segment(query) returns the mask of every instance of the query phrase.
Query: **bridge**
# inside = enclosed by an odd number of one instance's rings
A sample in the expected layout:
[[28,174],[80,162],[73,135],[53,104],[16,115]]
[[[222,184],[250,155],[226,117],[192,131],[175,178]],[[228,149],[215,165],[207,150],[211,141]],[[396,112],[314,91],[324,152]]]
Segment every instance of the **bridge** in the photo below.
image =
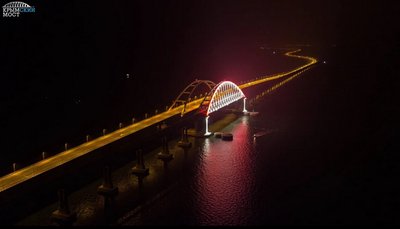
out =
[[[47,172],[61,165],[69,162],[73,160],[120,139],[144,129],[148,127],[159,123],[169,118],[179,115],[183,116],[185,114],[196,110],[205,115],[206,121],[206,128],[208,127],[207,121],[210,114],[230,104],[243,98],[244,100],[244,112],[246,111],[245,106],[245,96],[242,89],[257,85],[269,81],[285,77],[305,70],[317,63],[317,59],[310,57],[297,55],[293,54],[302,50],[286,51],[285,56],[306,60],[307,63],[290,71],[268,76],[264,76],[241,85],[237,85],[229,81],[224,81],[217,84],[207,80],[203,81],[196,80],[183,90],[183,91],[177,98],[169,109],[163,112],[105,135],[64,151],[41,161],[15,171],[0,178],[0,192],[7,190],[21,183],[31,179],[39,175]],[[194,91],[200,84],[205,84],[210,90],[208,93],[192,100],[191,97]],[[211,134],[206,130],[206,135]]]

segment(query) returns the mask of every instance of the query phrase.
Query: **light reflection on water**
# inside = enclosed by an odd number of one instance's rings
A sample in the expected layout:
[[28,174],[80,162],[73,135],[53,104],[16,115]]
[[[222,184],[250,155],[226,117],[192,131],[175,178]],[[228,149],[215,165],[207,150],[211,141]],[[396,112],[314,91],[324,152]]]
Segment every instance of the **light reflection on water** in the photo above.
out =
[[251,127],[254,123],[253,117],[242,116],[220,131],[231,132],[233,135],[233,141],[224,141],[219,138],[212,137],[196,140],[196,147],[188,153],[198,159],[191,162],[190,169],[184,171],[185,179],[178,183],[174,190],[166,196],[155,203],[148,211],[134,217],[122,224],[127,225],[245,225],[254,224],[258,213],[256,209],[259,209],[258,197],[255,192],[257,192],[256,159],[258,151],[253,143],[253,137],[254,131]]
[[[118,209],[116,218],[111,214],[110,219],[104,216],[103,207],[103,198],[95,194],[97,187],[101,182],[100,180],[90,185],[75,195],[70,199],[72,208],[78,213],[79,225],[104,224],[112,223],[118,220],[117,224],[128,225],[174,225],[178,224],[199,225],[244,225],[253,224],[258,213],[256,209],[260,209],[257,188],[257,159],[259,153],[254,144],[253,137],[255,130],[255,117],[242,116],[222,130],[233,134],[233,141],[225,141],[215,137],[192,139],[194,146],[186,155],[175,143],[171,145],[171,151],[174,155],[174,159],[171,163],[171,172],[175,171],[171,179],[167,177],[161,161],[153,155],[147,155],[146,163],[150,170],[150,175],[144,178],[143,182],[145,190],[139,190],[137,177],[131,174],[130,170],[136,162],[129,163],[113,176],[114,183],[119,189],[119,194],[116,199],[112,212]],[[56,208],[56,203],[37,214],[33,215],[21,225],[30,225],[34,224],[47,225],[50,213]],[[162,195],[155,195],[154,202],[143,199],[147,204],[138,207],[138,199],[142,198],[142,194],[146,193],[151,190],[161,190]],[[260,143],[266,138],[261,136]],[[167,188],[161,184],[167,183]]]
[[193,194],[193,207],[198,223],[206,225],[235,225],[246,224],[253,201],[251,192],[254,188],[254,184],[252,160],[252,145],[250,129],[247,116],[245,116],[230,130],[234,137],[234,141],[225,141],[215,138],[211,138],[205,139],[201,159],[197,165],[196,169],[197,173],[193,179],[194,183],[191,187]]

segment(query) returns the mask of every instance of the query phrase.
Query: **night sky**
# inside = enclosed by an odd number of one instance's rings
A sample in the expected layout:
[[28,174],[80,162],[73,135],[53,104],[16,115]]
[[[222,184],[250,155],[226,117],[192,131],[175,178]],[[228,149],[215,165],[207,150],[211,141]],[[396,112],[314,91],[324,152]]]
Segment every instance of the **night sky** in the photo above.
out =
[[228,63],[251,62],[256,57],[245,50],[264,44],[277,47],[289,44],[310,44],[321,49],[334,46],[339,48],[344,61],[349,61],[362,72],[373,72],[365,80],[362,73],[358,76],[361,88],[365,84],[376,84],[379,91],[369,92],[373,98],[383,91],[395,90],[394,86],[397,79],[394,68],[399,49],[398,22],[394,17],[400,13],[396,2],[376,1],[233,1],[156,1],[152,0],[138,1],[24,1],[36,8],[36,13],[15,18],[2,18],[0,105],[3,153],[2,171],[14,161],[35,160],[42,151],[60,152],[65,141],[79,142],[86,133],[98,132],[104,127],[115,128],[119,121],[128,122],[134,113],[138,116],[169,104],[182,88],[196,78],[219,80],[216,73],[208,70],[217,68],[216,63],[222,59]]
[[[98,136],[103,128],[116,129],[119,122],[129,123],[132,117],[143,118],[143,114],[165,109],[186,85],[196,79],[207,79],[219,82],[229,76],[232,81],[239,81],[253,78],[264,74],[252,66],[260,59],[256,51],[260,46],[271,47],[305,47],[305,53],[323,60],[337,60],[326,65],[330,75],[326,92],[321,90],[321,95],[335,95],[328,98],[322,98],[320,114],[326,115],[321,120],[333,120],[329,124],[339,137],[342,125],[349,131],[343,134],[337,145],[350,143],[342,148],[349,151],[336,153],[342,157],[336,165],[353,168],[343,176],[352,177],[349,183],[361,180],[359,186],[352,184],[340,188],[350,187],[348,198],[371,199],[368,192],[376,194],[382,217],[370,221],[398,222],[399,184],[400,167],[398,131],[400,127],[399,116],[398,73],[400,46],[399,25],[400,5],[393,1],[357,1],[233,0],[193,0],[171,1],[152,0],[96,1],[78,1],[72,0],[46,1],[28,0],[24,2],[35,7],[36,13],[23,14],[18,18],[1,18],[1,49],[0,110],[1,144],[0,176],[10,172],[15,161],[18,168],[38,161],[43,151],[50,155],[63,151],[65,141],[73,145],[82,143],[86,134]],[[322,109],[327,104],[334,107],[331,119]],[[336,168],[337,173],[331,172],[331,182],[343,172]],[[337,139],[322,139],[335,145]],[[273,68],[266,63],[266,71]],[[2,5],[9,2],[2,0]],[[330,137],[328,128],[326,136]]]

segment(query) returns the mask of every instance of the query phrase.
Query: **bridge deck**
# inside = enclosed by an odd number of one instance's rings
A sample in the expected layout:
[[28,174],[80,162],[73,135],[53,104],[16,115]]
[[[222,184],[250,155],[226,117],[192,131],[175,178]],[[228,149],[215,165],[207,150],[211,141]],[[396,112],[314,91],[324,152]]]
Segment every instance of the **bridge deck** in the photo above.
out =
[[[4,176],[0,178],[0,192],[1,192],[32,178],[48,171],[56,167],[71,161],[81,156],[91,152],[99,148],[146,128],[176,115],[180,115],[184,105],[182,105],[172,109],[161,113],[143,120],[131,125],[85,143],[65,151],[53,156],[31,165]],[[290,71],[269,76],[265,76],[258,80],[256,80],[240,85],[239,88],[243,89],[272,80],[284,77],[308,67],[316,63],[316,59],[309,57],[294,55],[292,54],[301,50],[297,50],[295,51],[288,52],[284,55],[291,57],[308,60],[308,63]],[[200,98],[191,102],[187,103],[186,112],[193,111],[199,107],[203,98]]]
[[[56,167],[73,160],[81,156],[97,149],[141,130],[148,127],[181,113],[183,106],[180,106],[169,111],[166,111],[121,129],[115,131],[70,149],[31,165],[16,171],[0,178],[0,192],[1,192],[18,184],[50,170]],[[197,109],[201,102],[201,99],[197,99],[187,104],[186,109],[186,113]]]

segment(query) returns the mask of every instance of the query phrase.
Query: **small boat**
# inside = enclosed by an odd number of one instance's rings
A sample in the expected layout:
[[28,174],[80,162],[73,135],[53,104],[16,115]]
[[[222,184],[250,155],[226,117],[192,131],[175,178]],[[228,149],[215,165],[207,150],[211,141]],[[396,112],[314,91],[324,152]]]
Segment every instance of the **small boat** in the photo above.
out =
[[259,114],[259,112],[256,112],[252,111],[247,113],[251,116],[255,116]]
[[273,132],[273,130],[263,130],[265,131],[260,131],[254,134],[253,133],[253,137],[259,137],[269,134]]
[[260,137],[267,134],[267,131],[261,131],[256,133],[252,136],[255,137]]

